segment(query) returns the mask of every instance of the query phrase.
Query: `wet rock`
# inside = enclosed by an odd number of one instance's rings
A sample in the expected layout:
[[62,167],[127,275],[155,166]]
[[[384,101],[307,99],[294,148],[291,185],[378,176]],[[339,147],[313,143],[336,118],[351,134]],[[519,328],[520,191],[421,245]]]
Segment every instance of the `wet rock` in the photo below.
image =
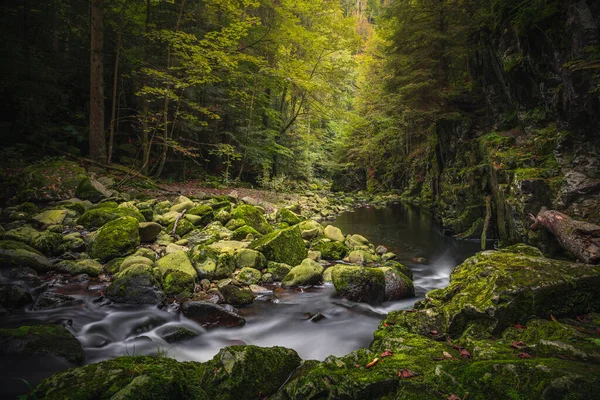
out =
[[250,304],[254,301],[254,295],[252,291],[248,289],[241,288],[232,284],[228,284],[218,288],[225,299],[225,302],[234,306],[240,306]]
[[112,221],[126,217],[135,218],[137,223],[146,222],[144,216],[134,209],[124,207],[120,208],[114,203],[101,203],[94,208],[87,210],[76,222],[88,229],[97,229],[102,227]]
[[75,306],[81,304],[82,302],[70,296],[59,293],[53,292],[45,292],[40,295],[35,302],[33,309],[36,310],[43,310]]
[[268,262],[267,272],[269,273],[274,281],[280,281],[291,271],[292,267],[289,265],[282,263]]
[[44,273],[50,270],[53,267],[51,261],[36,250],[28,246],[23,243],[9,240],[0,241],[0,268],[15,267],[26,267],[34,269],[37,273]]
[[151,242],[155,241],[158,235],[162,231],[162,226],[155,222],[141,222],[138,226],[140,238],[141,242]]
[[8,284],[0,285],[0,305],[6,309],[17,309],[25,306],[32,303],[33,299],[31,295],[27,289],[21,286]]
[[338,295],[352,301],[361,302],[365,302],[371,304],[379,304],[383,302],[385,298],[385,290],[386,284],[384,272],[379,269],[375,268],[367,268],[356,266],[337,266],[332,272],[332,280]]
[[377,254],[382,256],[387,253],[388,253],[388,249],[384,246],[381,245],[377,247],[375,251],[376,251]]
[[380,267],[379,269],[385,274],[385,301],[391,301],[400,300],[405,298],[412,297],[416,294],[412,280],[398,269],[391,267]]
[[86,274],[90,276],[95,277],[99,276],[102,272],[102,265],[95,260],[91,259],[85,259],[74,262],[76,261],[65,260],[58,263],[55,267],[57,271],[68,274],[75,276],[75,275]]
[[39,325],[35,326],[24,326],[14,329],[0,329],[0,355],[4,356],[11,355],[23,355],[38,354],[51,355],[63,358],[70,362],[79,364],[84,361],[84,353],[81,344],[67,329],[59,325]]
[[125,256],[134,252],[140,244],[140,238],[138,228],[138,222],[135,218],[129,217],[123,217],[108,223],[98,230],[97,234],[91,244],[91,256],[104,262],[109,261],[114,258]]
[[182,326],[168,326],[160,329],[157,333],[160,337],[168,343],[175,343],[184,341],[192,339],[199,336],[198,333],[187,328]]
[[117,303],[134,304],[150,304],[154,305],[162,303],[166,297],[161,290],[157,281],[148,267],[143,265],[132,266],[118,274],[115,280],[108,287],[105,292],[107,298]]
[[298,226],[293,227],[280,230],[264,236],[251,244],[249,248],[259,251],[264,254],[267,260],[294,265],[300,264],[306,257],[307,251]]
[[349,248],[352,249],[356,247],[369,246],[370,242],[363,236],[356,234],[352,235],[349,235],[346,239],[344,244]]
[[318,284],[320,281],[324,270],[322,266],[314,261],[309,259],[304,259],[301,264],[291,269],[289,273],[282,279],[282,286],[285,287],[312,285]]
[[351,264],[359,265],[363,265],[368,264],[379,261],[379,257],[367,251],[363,250],[353,250],[348,254],[348,259]]
[[215,328],[224,327],[228,328],[242,326],[245,324],[245,320],[239,315],[219,305],[204,301],[188,301],[183,304],[182,309],[183,314],[188,318],[196,322],[206,328]]

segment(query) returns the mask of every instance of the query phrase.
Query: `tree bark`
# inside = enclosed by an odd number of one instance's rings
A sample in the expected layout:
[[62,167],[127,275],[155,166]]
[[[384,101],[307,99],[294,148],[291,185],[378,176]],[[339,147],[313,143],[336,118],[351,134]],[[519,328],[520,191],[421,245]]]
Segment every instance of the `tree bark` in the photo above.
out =
[[91,160],[106,163],[106,151],[104,119],[104,93],[103,70],[103,16],[104,0],[91,0],[91,45],[90,52],[91,56],[90,61],[90,117],[89,150]]
[[113,80],[111,114],[111,118],[109,132],[109,139],[108,158],[107,162],[109,165],[112,161],[112,159],[114,140],[114,136],[116,121],[117,100],[118,80],[119,63],[121,44],[122,33],[122,29],[123,21],[121,20],[117,33],[117,40],[116,47],[114,68],[113,75]]
[[575,256],[582,262],[590,264],[600,264],[600,226],[586,222],[576,221],[570,217],[562,213],[542,207],[542,208],[536,217],[530,214],[530,218],[533,222],[531,229],[535,231],[543,227],[554,234],[563,248]]

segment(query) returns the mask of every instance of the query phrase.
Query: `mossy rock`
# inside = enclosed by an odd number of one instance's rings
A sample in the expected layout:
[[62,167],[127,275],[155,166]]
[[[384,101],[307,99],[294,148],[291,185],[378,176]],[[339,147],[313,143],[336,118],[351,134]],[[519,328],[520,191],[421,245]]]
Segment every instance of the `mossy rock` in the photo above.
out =
[[383,271],[376,268],[366,268],[358,266],[337,266],[332,272],[332,280],[338,295],[352,301],[360,302],[364,302],[375,305],[382,303],[385,298],[386,279]]
[[122,260],[120,264],[119,271],[123,271],[133,265],[138,264],[143,264],[148,266],[149,267],[153,267],[154,263],[152,259],[139,255],[134,254],[130,256],[129,256]]
[[11,229],[5,232],[5,238],[8,240],[18,241],[30,245],[34,238],[35,238],[41,233],[30,226],[26,225],[17,228]]
[[137,249],[133,255],[134,256],[138,256],[147,258],[153,261],[156,261],[156,254],[152,249],[148,248],[141,247]]
[[230,212],[231,210],[232,205],[229,200],[218,200],[218,198],[216,202],[214,197],[212,200],[215,201],[211,204],[210,205],[211,207],[215,213],[219,213],[217,212],[222,211]]
[[31,246],[35,248],[42,253],[49,256],[55,256],[61,254],[63,251],[62,245],[63,243],[63,236],[58,233],[54,233],[47,231],[42,231],[39,235],[35,236],[31,242]]
[[249,234],[250,236],[251,234],[254,239],[260,238],[262,235],[256,230],[250,226],[246,225],[245,225],[236,229],[233,233],[231,237],[232,240],[243,240],[247,238]]
[[76,189],[81,181],[86,178],[85,170],[76,163],[65,161],[51,161],[47,162],[41,162],[26,168],[23,172],[18,196],[24,200],[35,202],[67,200],[75,196]]
[[0,329],[0,355],[51,355],[63,358],[72,363],[80,364],[84,358],[84,352],[81,344],[65,327],[58,325],[37,325],[35,326],[24,326],[14,329]]
[[185,327],[181,326],[166,326],[160,329],[157,333],[160,337],[168,343],[177,343],[195,338],[199,336],[199,333]]
[[319,222],[312,220],[307,220],[300,223],[299,226],[301,233],[302,237],[307,240],[311,240],[319,236],[322,236],[324,228]]
[[103,269],[101,264],[95,260],[91,259],[85,259],[77,261],[64,260],[60,262],[55,266],[56,270],[73,276],[82,274],[86,274],[92,277],[96,277],[101,274]]
[[352,250],[348,255],[349,262],[353,264],[360,265],[370,264],[379,261],[380,257],[365,250],[360,249],[358,250]]
[[33,302],[33,298],[29,292],[26,288],[16,284],[0,284],[0,307],[3,307],[8,310],[21,308]]
[[329,239],[335,241],[340,242],[344,242],[345,238],[342,232],[339,228],[335,227],[332,225],[328,225],[328,226],[324,228],[324,236]]
[[23,267],[33,268],[37,273],[44,273],[48,271],[52,268],[52,262],[36,250],[20,242],[9,240],[2,240],[0,243],[0,268]]
[[235,253],[235,262],[236,268],[242,268],[249,267],[255,269],[260,270],[264,269],[267,265],[267,261],[264,255],[256,250],[248,249],[238,249]]
[[193,293],[194,290],[195,278],[184,272],[175,270],[176,271],[171,270],[165,274],[163,278],[163,289],[165,294],[169,296],[175,296],[180,295],[186,293]]
[[163,257],[156,262],[156,265],[159,269],[164,279],[165,276],[171,271],[179,271],[184,273],[190,276],[194,281],[197,277],[197,273],[187,255],[184,251],[177,251]]
[[413,273],[411,269],[397,261],[391,260],[387,260],[387,261],[382,262],[381,267],[387,267],[395,269],[406,276],[410,279],[412,280],[413,278]]
[[86,200],[94,202],[98,202],[103,199],[110,197],[112,193],[101,183],[94,179],[89,177],[85,177],[79,184],[76,189],[76,196],[81,199]]
[[256,207],[250,205],[246,205],[242,204],[237,206],[232,213],[231,217],[235,219],[243,219],[247,224],[257,231],[262,234],[267,234],[273,231],[269,225],[262,212]]
[[292,226],[300,223],[302,220],[299,216],[289,209],[284,208],[279,210],[278,211],[276,215],[276,221],[279,223],[285,223],[289,225],[287,226]]
[[226,223],[225,227],[230,230],[233,231],[234,231],[239,228],[246,225],[246,222],[242,219],[231,219]]
[[162,226],[155,222],[141,222],[138,226],[141,242],[154,242],[162,230]]
[[[182,237],[195,229],[195,227],[192,223],[187,220],[182,218],[178,222],[177,228],[175,232],[178,236]],[[173,230],[174,226],[174,222],[168,226],[167,230],[170,234]]]
[[385,301],[395,301],[410,297],[414,297],[415,293],[415,289],[412,280],[398,269],[391,267],[380,267],[379,269],[385,274]]
[[160,290],[158,282],[148,266],[137,264],[130,267],[117,275],[115,280],[109,285],[105,291],[105,296],[116,303],[135,304],[147,304],[156,305],[162,303],[165,298],[164,293]]
[[36,215],[32,219],[42,226],[61,225],[67,216],[67,210],[48,210]]
[[224,298],[226,303],[236,306],[240,306],[250,304],[254,301],[254,295],[250,289],[241,288],[232,284],[228,284],[221,287],[219,289]]
[[247,267],[243,267],[239,272],[236,278],[239,282],[245,285],[257,284],[261,283],[262,274],[258,269]]
[[231,278],[233,273],[235,270],[235,256],[231,253],[222,253],[218,255],[214,276],[215,279],[226,279]]
[[91,256],[105,262],[109,261],[114,258],[126,256],[134,252],[140,244],[140,240],[138,228],[139,221],[132,217],[122,217],[108,223],[98,230],[97,234],[91,244]]
[[295,226],[282,230],[276,231],[266,235],[259,239],[251,243],[250,248],[259,251],[264,254],[268,261],[284,263],[291,265],[298,265],[307,257],[307,250],[301,237],[299,228]]
[[312,285],[318,284],[321,280],[324,269],[321,265],[310,259],[304,259],[301,264],[291,269],[289,273],[282,279],[282,287],[288,287]]
[[284,263],[280,263],[269,261],[267,267],[267,271],[272,277],[273,281],[281,281],[291,270],[293,267]]
[[370,244],[370,242],[365,237],[357,234],[353,234],[355,235],[350,235],[346,238],[345,243],[346,246],[350,249],[352,249],[356,247],[367,246],[367,248]]
[[318,251],[321,253],[321,257],[326,260],[342,260],[348,253],[348,249],[342,242],[330,241],[319,241],[316,245],[312,246],[312,250]]
[[137,211],[129,208],[119,208],[116,206],[109,205],[104,207],[94,208],[87,210],[76,222],[88,229],[96,229],[101,227],[110,222],[123,217],[134,217],[138,222],[146,222],[144,216]]

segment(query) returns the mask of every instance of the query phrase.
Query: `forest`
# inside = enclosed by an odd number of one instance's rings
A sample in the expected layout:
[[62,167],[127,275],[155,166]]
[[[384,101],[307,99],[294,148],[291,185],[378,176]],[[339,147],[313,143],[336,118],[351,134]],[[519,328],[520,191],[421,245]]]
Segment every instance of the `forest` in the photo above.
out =
[[388,399],[595,398],[600,385],[600,143],[600,3],[590,0],[6,0],[0,7],[0,31],[3,47],[0,77],[0,398],[55,399]]

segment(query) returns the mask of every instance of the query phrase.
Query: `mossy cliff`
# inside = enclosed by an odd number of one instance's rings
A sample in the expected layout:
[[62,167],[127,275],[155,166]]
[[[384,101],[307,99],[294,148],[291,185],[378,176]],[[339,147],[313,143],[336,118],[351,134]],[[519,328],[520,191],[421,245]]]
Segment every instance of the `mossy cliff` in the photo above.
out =
[[596,295],[600,282],[600,268],[544,258],[537,249],[522,244],[504,250],[481,252],[454,269],[449,287],[430,292],[414,309],[392,312],[380,323],[370,347],[353,352],[343,357],[329,357],[323,362],[301,361],[293,351],[281,348],[265,349],[249,346],[225,348],[208,363],[179,363],[167,358],[124,357],[60,373],[41,383],[30,398],[66,398],[81,399],[104,398],[287,399],[447,399],[454,395],[460,398],[479,399],[503,398],[522,399],[595,398],[600,386],[600,303]]

